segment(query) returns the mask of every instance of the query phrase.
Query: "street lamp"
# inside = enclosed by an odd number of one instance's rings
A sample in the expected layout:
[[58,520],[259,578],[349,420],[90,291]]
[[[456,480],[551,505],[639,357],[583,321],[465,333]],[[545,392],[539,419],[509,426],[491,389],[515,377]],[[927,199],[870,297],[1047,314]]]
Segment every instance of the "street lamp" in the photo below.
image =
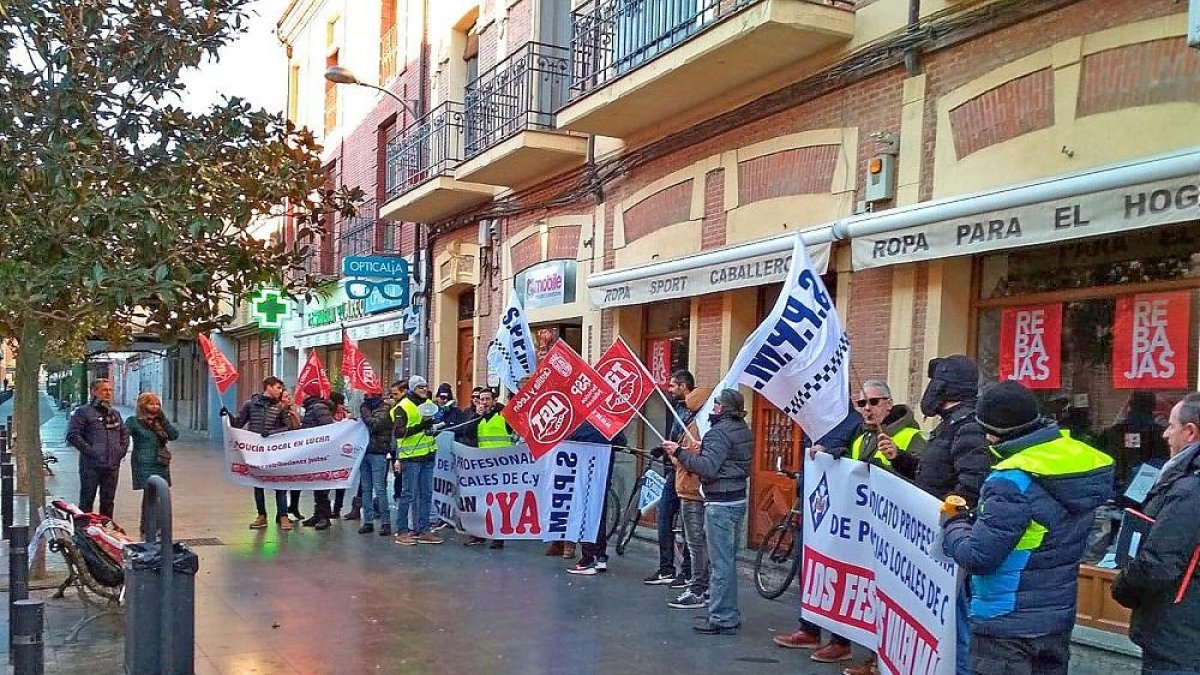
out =
[[388,89],[359,80],[351,70],[342,66],[332,66],[327,68],[324,74],[325,79],[338,84],[348,84],[361,86],[377,90],[387,95],[402,105],[405,109],[415,120],[421,117],[417,109],[412,103],[401,98]]

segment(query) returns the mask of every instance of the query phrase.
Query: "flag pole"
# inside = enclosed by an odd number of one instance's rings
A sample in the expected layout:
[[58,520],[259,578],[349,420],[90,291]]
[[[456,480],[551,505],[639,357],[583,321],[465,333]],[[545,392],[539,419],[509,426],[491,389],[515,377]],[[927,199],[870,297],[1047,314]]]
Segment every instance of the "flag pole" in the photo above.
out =
[[[698,439],[694,438],[687,426],[682,419],[675,407],[666,397],[662,389],[656,382],[654,387],[662,399],[667,409],[680,426],[686,436],[694,443],[699,443]],[[650,382],[654,382],[654,378],[646,366],[632,349],[625,342],[619,335],[616,339],[625,345],[627,351],[634,356],[643,373]],[[639,416],[645,421],[645,418],[639,412]],[[645,424],[649,425],[648,420]]]

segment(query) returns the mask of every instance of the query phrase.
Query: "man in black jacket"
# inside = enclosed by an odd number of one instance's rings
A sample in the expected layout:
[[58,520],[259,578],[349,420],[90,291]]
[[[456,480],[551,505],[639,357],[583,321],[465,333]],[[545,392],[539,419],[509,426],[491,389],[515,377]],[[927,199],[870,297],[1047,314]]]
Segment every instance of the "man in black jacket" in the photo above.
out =
[[676,459],[682,467],[700,477],[705,506],[705,529],[711,569],[710,600],[707,617],[694,626],[695,631],[704,634],[735,634],[741,623],[737,594],[736,553],[737,539],[747,507],[747,483],[754,446],[753,434],[744,420],[745,408],[743,396],[736,389],[724,389],[718,393],[710,416],[711,428],[702,438],[699,454],[680,449],[676,442],[663,443],[663,450]]
[[388,456],[392,451],[392,435],[393,423],[390,416],[392,400],[383,398],[381,394],[371,394],[365,397],[360,409],[360,419],[367,426],[369,433],[369,443],[361,466],[360,483],[362,494],[363,523],[357,531],[361,534],[368,534],[375,531],[374,523],[377,517],[380,522],[379,535],[391,536],[391,517],[390,498],[387,492]]
[[[278,377],[268,376],[262,381],[263,391],[251,397],[230,421],[231,427],[244,429],[266,437],[274,433],[292,429],[292,419],[287,406],[283,403],[284,383]],[[288,494],[286,490],[275,490],[276,510],[276,518],[280,528],[286,531],[292,529],[290,522],[287,517],[288,503]],[[267,524],[264,488],[256,487],[254,493],[257,515],[256,520],[249,525],[251,529],[265,528]]]
[[92,512],[98,490],[100,497],[100,514],[113,518],[115,496],[121,463],[127,452],[130,440],[130,434],[120,415],[112,405],[113,385],[106,379],[96,379],[91,386],[92,399],[90,403],[77,409],[71,416],[66,437],[67,443],[79,450],[80,494],[79,506],[83,511]]
[[[333,404],[327,399],[320,397],[320,386],[314,383],[301,392],[305,397],[302,404],[304,413],[301,423],[301,428],[312,428],[335,423],[332,412]],[[309,518],[302,521],[302,525],[319,530],[324,530],[329,528],[331,524],[330,519],[333,512],[328,488],[323,490],[314,490],[314,514]]]
[[1133,559],[1126,564],[1113,584],[1112,595],[1121,604],[1132,609],[1129,637],[1143,649],[1143,675],[1200,672],[1200,588],[1193,588],[1195,579],[1194,557],[1200,546],[1200,530],[1195,526],[1200,520],[1200,394],[1192,393],[1173,407],[1164,436],[1172,454],[1148,495],[1145,513],[1155,521]]
[[938,416],[942,419],[933,431],[920,458],[914,482],[917,486],[941,500],[952,494],[961,496],[971,508],[977,503],[981,487],[990,471],[993,461],[983,430],[975,421],[976,402],[978,397],[978,367],[974,361],[961,354],[931,359],[928,368],[929,383],[920,402],[921,412],[927,417]]

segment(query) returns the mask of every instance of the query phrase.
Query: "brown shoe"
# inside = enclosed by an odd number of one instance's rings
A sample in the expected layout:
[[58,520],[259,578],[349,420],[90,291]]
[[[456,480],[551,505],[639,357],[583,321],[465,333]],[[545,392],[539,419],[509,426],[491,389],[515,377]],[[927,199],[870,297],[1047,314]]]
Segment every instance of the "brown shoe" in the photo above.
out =
[[848,667],[843,670],[843,675],[878,675],[879,672],[876,663],[876,658],[872,656],[860,664]]
[[849,660],[852,658],[851,647],[848,645],[844,645],[831,642],[813,651],[810,658],[814,661],[822,663],[831,663]]
[[563,542],[562,557],[566,559],[574,559],[576,554],[576,544],[571,542]]
[[280,529],[284,531],[288,531],[292,530],[292,526],[290,520],[285,516],[278,519]]
[[791,634],[783,635],[777,635],[772,639],[776,645],[786,648],[793,649],[814,649],[820,646],[821,639],[819,634],[814,634],[803,630],[799,630]]
[[444,539],[441,537],[436,535],[431,532],[427,532],[420,535],[416,538],[417,542],[421,544],[440,544],[444,543]]
[[394,538],[394,543],[407,546],[415,546],[417,543],[417,537],[410,533],[396,534]]
[[561,556],[563,549],[563,542],[552,542],[547,548],[544,553],[545,556]]
[[268,523],[266,515],[258,515],[256,518],[249,526],[250,529],[262,529],[266,528]]

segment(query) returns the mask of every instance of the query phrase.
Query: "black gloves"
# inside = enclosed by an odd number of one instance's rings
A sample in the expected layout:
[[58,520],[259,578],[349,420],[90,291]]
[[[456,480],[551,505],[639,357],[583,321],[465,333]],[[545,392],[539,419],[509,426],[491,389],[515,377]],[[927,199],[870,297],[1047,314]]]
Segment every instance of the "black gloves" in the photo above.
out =
[[226,408],[227,407],[222,406],[219,411],[219,415],[223,417],[230,417],[231,415],[230,411]]

